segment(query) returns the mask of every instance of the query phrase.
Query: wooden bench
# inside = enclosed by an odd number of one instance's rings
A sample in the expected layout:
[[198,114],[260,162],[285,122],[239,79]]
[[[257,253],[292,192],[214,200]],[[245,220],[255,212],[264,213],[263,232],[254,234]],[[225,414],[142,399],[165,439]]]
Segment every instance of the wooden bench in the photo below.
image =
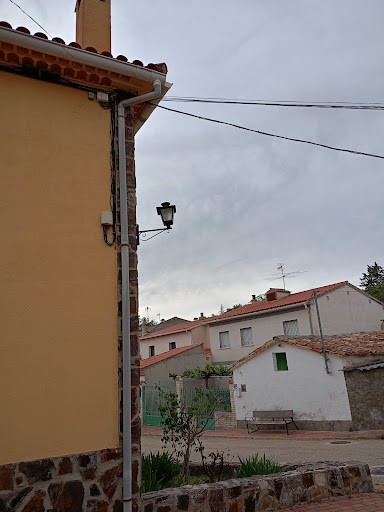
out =
[[253,418],[246,418],[247,425],[247,429],[248,433],[251,433],[260,430],[260,426],[271,426],[278,425],[285,426],[287,435],[289,434],[288,427],[289,424],[293,423],[298,430],[298,428],[293,418],[293,410],[276,410],[272,411],[253,411]]

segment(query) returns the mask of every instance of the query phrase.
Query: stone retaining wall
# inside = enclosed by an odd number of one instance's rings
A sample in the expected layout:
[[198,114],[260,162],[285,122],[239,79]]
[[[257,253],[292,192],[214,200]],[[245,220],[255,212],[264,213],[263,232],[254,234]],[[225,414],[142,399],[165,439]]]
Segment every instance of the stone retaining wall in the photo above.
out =
[[119,512],[123,509],[121,505],[122,489],[122,456],[121,449],[116,448],[82,454],[17,463],[0,466],[0,512],[43,512],[47,511],[56,512]]
[[370,369],[372,370],[361,371],[356,369],[344,373],[347,387],[354,429],[359,430],[379,429],[383,427],[384,421],[384,395],[383,391],[384,381],[384,368]]
[[342,464],[320,463],[301,467],[287,473],[261,477],[254,477],[239,479],[233,479],[212,484],[206,484],[198,486],[187,486],[143,494],[142,499],[142,512],[248,512],[280,510],[298,503],[319,501],[336,496],[349,495],[353,493],[364,493],[373,491],[373,484],[368,465],[357,463]]

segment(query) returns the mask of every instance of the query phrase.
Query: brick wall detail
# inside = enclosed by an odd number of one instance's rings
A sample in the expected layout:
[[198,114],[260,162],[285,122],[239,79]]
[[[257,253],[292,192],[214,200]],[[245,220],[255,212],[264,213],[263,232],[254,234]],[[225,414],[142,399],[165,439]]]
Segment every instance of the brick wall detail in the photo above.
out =
[[357,430],[382,429],[384,422],[384,368],[379,368],[364,371],[356,370],[344,372],[348,393],[352,418],[353,428]]
[[0,512],[43,512],[47,511],[64,512],[122,512],[121,498],[122,492],[122,455],[120,447],[98,451],[55,458],[49,458],[0,466]]
[[234,479],[216,483],[197,486],[187,486],[144,494],[142,498],[143,512],[250,512],[280,510],[304,502],[312,502],[321,501],[336,496],[349,495],[353,493],[364,493],[373,491],[373,485],[368,465],[357,463],[334,465],[322,463],[302,467],[284,474],[269,476]]

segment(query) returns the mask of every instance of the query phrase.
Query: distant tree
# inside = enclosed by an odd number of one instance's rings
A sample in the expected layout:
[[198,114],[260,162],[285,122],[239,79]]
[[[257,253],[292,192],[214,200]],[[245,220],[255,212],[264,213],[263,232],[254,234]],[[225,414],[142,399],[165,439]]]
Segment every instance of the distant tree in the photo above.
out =
[[233,306],[226,309],[225,312],[228,312],[238,308],[242,306],[242,304],[237,304],[233,305]]
[[153,320],[149,320],[146,318],[140,318],[139,316],[139,321],[140,327],[144,321],[147,327],[153,327],[157,325],[159,323],[156,320],[152,319]]
[[384,268],[376,263],[375,261],[374,265],[367,265],[367,273],[363,273],[363,276],[360,280],[360,286],[368,293],[377,299],[384,302]]

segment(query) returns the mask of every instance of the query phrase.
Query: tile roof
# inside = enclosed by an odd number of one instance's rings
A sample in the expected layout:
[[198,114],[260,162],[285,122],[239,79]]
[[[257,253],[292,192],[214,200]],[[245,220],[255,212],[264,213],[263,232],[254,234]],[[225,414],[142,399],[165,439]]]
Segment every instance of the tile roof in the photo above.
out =
[[350,371],[355,370],[364,371],[368,371],[373,369],[384,368],[384,360],[379,360],[366,364],[362,365],[350,366],[346,367],[348,368],[344,368],[344,371]]
[[164,329],[156,330],[153,334],[152,332],[145,335],[139,339],[144,340],[161,336],[174,333],[185,332],[193,328],[206,323],[210,319],[204,318],[200,318],[195,321],[186,321],[182,323],[171,326]]
[[250,303],[218,316],[214,319],[224,319],[236,316],[270,310],[282,307],[305,302],[313,298],[313,293],[314,289],[317,291],[318,296],[323,295],[340,287],[350,283],[347,281],[344,281],[312,289],[296,293],[292,293],[286,297],[272,301],[265,301]]
[[[28,28],[21,26],[14,29],[7,21],[0,21],[0,28],[5,28],[42,39],[65,46],[70,52],[70,48],[74,48],[86,51],[103,56],[116,59],[116,60],[153,70],[163,74],[167,74],[167,67],[165,63],[153,64],[155,63],[150,63],[145,66],[142,61],[136,59],[131,62],[129,62],[127,57],[123,55],[118,55],[114,58],[111,53],[107,51],[97,52],[96,48],[90,47],[83,48],[76,42],[71,42],[66,44],[64,40],[59,37],[53,37],[51,41],[46,34],[42,32],[31,33]],[[27,65],[28,63],[25,58],[19,57],[15,53],[12,58],[20,63],[25,60]],[[11,51],[15,52],[15,48]],[[68,53],[69,57],[70,53]]]
[[250,303],[225,313],[218,315],[205,318],[200,318],[195,321],[191,321],[161,330],[157,330],[153,335],[149,334],[145,335],[140,339],[147,339],[168,334],[185,331],[203,324],[210,324],[211,322],[229,319],[235,317],[255,313],[272,311],[281,307],[299,304],[307,301],[313,299],[313,291],[316,289],[318,296],[321,296],[347,284],[349,284],[348,281],[344,281],[296,293],[293,293],[286,297],[271,301],[263,301]]
[[183,324],[189,321],[176,316],[160,322],[160,323],[155,325],[151,327],[146,326],[147,332],[146,334],[153,333],[156,331],[166,329],[164,328],[172,327],[176,325],[177,325]]
[[[324,336],[324,342],[325,350],[334,355],[342,357],[351,356],[361,356],[384,355],[384,331],[378,331],[369,333],[364,332],[348,334],[328,336]],[[276,336],[241,359],[234,364],[233,368],[240,366],[267,349],[279,343],[283,343],[303,349],[310,350],[319,354],[322,354],[321,338],[318,336],[300,336],[294,337]]]
[[162,361],[169,359],[182,353],[190,350],[202,345],[202,343],[198,343],[200,344],[195,344],[176,348],[140,361],[140,369],[142,369]]

